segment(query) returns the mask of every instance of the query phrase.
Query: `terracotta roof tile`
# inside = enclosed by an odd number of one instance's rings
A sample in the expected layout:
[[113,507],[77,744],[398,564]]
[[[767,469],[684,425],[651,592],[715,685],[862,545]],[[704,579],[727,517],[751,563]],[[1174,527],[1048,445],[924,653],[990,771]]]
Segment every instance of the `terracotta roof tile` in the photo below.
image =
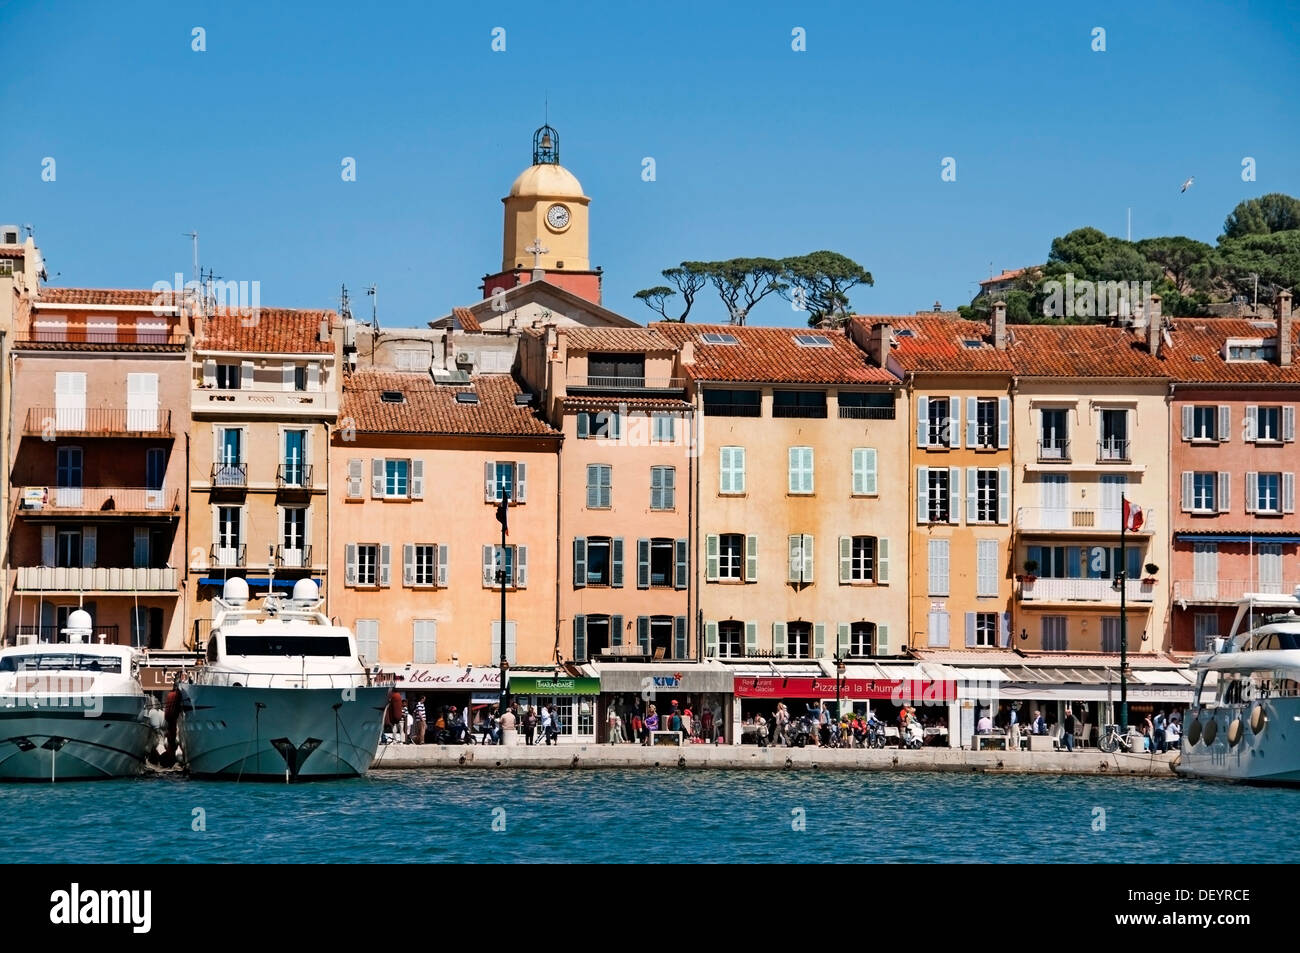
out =
[[1010,327],[1015,339],[1008,349],[1017,375],[1028,377],[1106,378],[1166,378],[1169,374],[1164,362],[1152,356],[1147,349],[1143,332],[1105,325],[1015,325]]
[[53,304],[117,305],[127,307],[151,307],[159,304],[169,307],[174,306],[175,292],[159,292],[143,289],[100,289],[41,287],[36,303],[38,307]]
[[0,244],[0,258],[19,258],[25,255],[26,250],[25,245]]
[[1177,381],[1192,383],[1300,383],[1300,344],[1295,347],[1293,362],[1289,367],[1282,367],[1275,361],[1227,361],[1224,356],[1224,345],[1229,338],[1264,339],[1277,338],[1276,329],[1255,327],[1248,319],[1222,318],[1180,318],[1174,320],[1171,335],[1172,347],[1163,347],[1161,352],[1168,374]]
[[602,410],[623,406],[635,410],[690,410],[693,405],[687,401],[668,398],[607,396],[603,397],[573,396],[566,396],[563,400],[564,408],[572,410]]
[[619,352],[676,351],[677,343],[654,328],[605,328],[563,327],[557,331],[567,339],[569,349],[592,351],[608,351]]
[[108,343],[53,341],[30,341],[16,340],[12,346],[16,349],[38,351],[87,351],[110,352],[179,352],[187,350],[187,346],[183,339],[174,343]]
[[472,310],[466,307],[453,307],[453,316],[458,323],[461,330],[474,333],[480,333],[482,330],[478,317],[474,314]]
[[[525,393],[511,375],[504,374],[478,375],[467,385],[438,384],[427,374],[363,370],[348,375],[344,382],[340,419],[351,418],[357,430],[363,432],[480,436],[559,436],[558,432],[542,420],[534,407],[515,405],[515,395]],[[402,392],[403,402],[386,403],[380,398],[385,391]],[[461,403],[455,398],[458,393],[477,393],[478,403]]]
[[[698,381],[727,381],[753,383],[887,384],[898,382],[893,374],[870,363],[865,354],[842,332],[823,332],[807,328],[683,324],[675,322],[658,322],[652,327],[679,346],[690,340],[693,346],[693,363],[682,365],[686,374]],[[795,342],[794,335],[819,334],[829,339],[831,347],[803,347]],[[705,333],[728,334],[737,338],[737,344],[706,344],[701,340]]]
[[984,286],[1014,279],[1026,273],[1030,269],[1022,267],[1022,268],[1010,270],[1005,270],[1001,273],[988,279],[979,282],[980,286]]
[[[862,331],[869,332],[873,324],[882,322],[890,324],[895,332],[892,356],[904,370],[912,372],[941,372],[957,373],[982,372],[1011,374],[1012,368],[1009,351],[996,349],[992,346],[988,323],[941,317],[860,316],[852,318]],[[982,342],[982,347],[970,348],[963,344],[966,340]],[[911,332],[910,336],[898,334],[905,330]]]
[[260,308],[256,312],[220,311],[204,320],[202,336],[195,342],[197,350],[309,354],[328,354],[333,352],[332,341],[319,341],[321,320],[328,320],[332,328],[338,317],[333,311],[272,308]]

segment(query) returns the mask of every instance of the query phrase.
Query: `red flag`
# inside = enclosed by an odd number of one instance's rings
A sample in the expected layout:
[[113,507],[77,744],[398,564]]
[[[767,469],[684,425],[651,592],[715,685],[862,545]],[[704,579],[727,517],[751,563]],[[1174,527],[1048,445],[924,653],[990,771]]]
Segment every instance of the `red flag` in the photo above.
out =
[[1141,506],[1131,503],[1126,498],[1123,502],[1123,517],[1125,528],[1130,532],[1136,532],[1140,530],[1144,522],[1144,515]]

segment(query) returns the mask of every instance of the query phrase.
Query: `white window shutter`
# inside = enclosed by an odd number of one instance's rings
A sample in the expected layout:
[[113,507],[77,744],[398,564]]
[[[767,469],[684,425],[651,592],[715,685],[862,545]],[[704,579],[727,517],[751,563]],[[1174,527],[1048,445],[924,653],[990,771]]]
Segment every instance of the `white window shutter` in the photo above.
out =
[[522,462],[516,463],[515,494],[515,501],[521,503],[526,502],[526,464]]
[[961,468],[955,467],[949,467],[949,523],[956,524],[961,523]]
[[789,535],[788,540],[788,583],[800,583],[802,568],[802,535]]
[[[967,467],[966,472],[966,523],[977,523],[978,487],[978,469],[974,467]],[[956,502],[960,503],[960,498],[956,498]]]
[[929,519],[928,498],[928,467],[917,467],[916,498],[916,521],[920,524],[927,523]]
[[877,452],[875,448],[864,448],[864,494],[871,496],[877,495],[878,491]]
[[1008,449],[1010,445],[1010,397],[1004,396],[998,398],[998,449]]
[[1284,513],[1293,513],[1295,509],[1295,476],[1294,472],[1284,472],[1282,475],[1282,508]]
[[1282,408],[1282,435],[1285,442],[1295,442],[1295,405],[1284,405]]
[[840,536],[839,541],[839,584],[849,584],[852,580],[852,537]]
[[1245,413],[1246,413],[1243,430],[1243,439],[1247,442],[1253,442],[1256,438],[1256,430],[1258,422],[1258,405],[1247,405]]
[[728,494],[732,492],[730,485],[730,479],[731,471],[730,466],[731,448],[725,446],[720,448],[719,453],[719,494]]
[[496,586],[495,573],[495,548],[491,545],[484,545],[482,548],[482,557],[483,585],[490,588]]
[[733,476],[733,493],[746,493],[746,451],[744,447],[734,447],[732,454]]
[[204,388],[210,388],[215,387],[216,381],[216,362],[213,358],[208,358],[203,360],[202,369],[202,380]]
[[807,493],[815,493],[815,471],[814,473],[815,459],[814,450],[811,446],[803,449],[802,453],[804,468],[803,491]]
[[372,498],[380,498],[384,496],[385,486],[385,460],[382,458],[372,458],[371,463],[371,478],[372,482],[371,491]]
[[757,544],[757,535],[746,535],[745,540],[745,582],[750,583],[757,582],[758,559]]
[[1258,492],[1258,473],[1253,471],[1246,472],[1246,497],[1245,504],[1247,513],[1253,513],[1257,510]]
[[877,584],[885,584],[889,583],[890,567],[890,539],[886,537],[877,538],[875,572]]
[[348,542],[345,546],[345,585],[355,586],[357,582],[358,569],[357,558],[357,544]]
[[783,622],[774,622],[772,625],[772,637],[773,641],[772,648],[774,652],[784,654],[787,647],[787,625]]
[[802,549],[802,574],[804,583],[810,583],[814,581],[814,536],[805,533],[802,537],[801,551]]
[[826,657],[826,627],[825,623],[814,623],[813,628],[813,641],[811,658],[821,658]]
[[281,364],[282,378],[282,391],[293,391],[295,386],[295,365],[290,362],[285,362]]
[[307,362],[306,369],[307,387],[308,391],[315,392],[320,391],[320,377],[321,367],[319,363],[315,361]]
[[851,490],[852,495],[865,495],[865,476],[864,472],[865,460],[865,451],[860,448],[854,448],[851,452],[852,477]]
[[1194,426],[1194,412],[1195,408],[1190,404],[1185,404],[1181,409],[1182,440],[1189,441],[1193,438],[1194,434],[1193,430]]
[[495,461],[485,461],[484,468],[484,502],[494,502],[497,500],[496,489],[496,465]]
[[379,586],[388,588],[391,584],[391,546],[388,544],[381,544],[379,552]]
[[424,460],[413,457],[410,462],[411,472],[411,498],[417,500],[423,499],[424,493]]
[[415,584],[415,548],[414,544],[407,543],[403,545],[403,581],[405,586],[411,586]]
[[717,581],[719,577],[719,535],[709,533],[706,537],[706,581],[710,582]]
[[949,435],[949,447],[958,448],[962,447],[961,438],[961,401],[959,397],[950,397],[949,402],[949,417],[948,421]]
[[1218,409],[1219,427],[1219,431],[1218,438],[1220,442],[1228,442],[1230,439],[1231,417],[1231,410],[1229,405],[1219,405]]
[[254,385],[254,363],[251,361],[241,361],[241,389],[252,389]]
[[1194,471],[1182,471],[1181,476],[1181,511],[1188,512],[1192,510],[1194,501]]
[[966,410],[967,414],[966,425],[966,447],[973,448],[977,446],[978,438],[977,430],[978,416],[978,399],[975,397],[968,397]]
[[364,462],[363,458],[351,458],[348,462],[347,496],[351,499],[361,498],[363,496]]
[[42,565],[46,567],[53,567],[56,562],[56,530],[54,525],[41,525]]
[[525,545],[516,546],[515,561],[515,570],[516,580],[515,584],[517,588],[526,588],[528,576],[527,569],[527,551],[528,547]]
[[998,524],[1009,524],[1010,518],[1011,470],[1010,466],[1003,466],[998,469]]
[[448,544],[441,544],[437,546],[437,558],[436,583],[439,588],[447,588],[448,584],[448,566],[449,548]]
[[788,493],[793,494],[801,492],[800,486],[801,482],[799,466],[800,462],[799,457],[799,448],[793,447],[788,448]]
[[928,446],[928,398],[921,395],[918,399],[918,411],[916,432],[917,448],[924,448]]
[[1217,511],[1221,513],[1226,513],[1231,511],[1230,472],[1220,471],[1218,475]]

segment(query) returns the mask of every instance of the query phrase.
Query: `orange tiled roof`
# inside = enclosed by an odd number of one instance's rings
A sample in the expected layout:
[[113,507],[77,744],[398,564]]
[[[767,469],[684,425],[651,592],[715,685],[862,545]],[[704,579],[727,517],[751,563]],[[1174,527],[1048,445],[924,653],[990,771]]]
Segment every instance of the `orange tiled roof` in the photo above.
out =
[[25,245],[0,244],[0,258],[18,258],[24,256],[26,250]]
[[1224,356],[1224,345],[1229,338],[1264,339],[1276,338],[1276,329],[1256,328],[1248,319],[1222,318],[1180,318],[1174,320],[1171,335],[1172,347],[1162,347],[1161,353],[1168,374],[1178,382],[1199,383],[1300,383],[1300,345],[1295,345],[1293,363],[1288,367],[1281,367],[1275,361],[1227,361]]
[[[1145,332],[1104,325],[1014,325],[1012,329],[1015,341],[1008,348],[1016,374],[1028,377],[1103,378],[1165,378],[1169,375],[1164,361],[1151,355],[1146,346]],[[1167,352],[1162,342],[1161,353]]]
[[1005,270],[1001,273],[989,279],[979,282],[980,286],[984,286],[1014,279],[1026,273],[1029,268],[1018,268],[1020,269]]
[[654,328],[609,328],[563,327],[557,331],[566,338],[570,349],[592,351],[634,352],[657,351],[675,351],[678,344]]
[[42,287],[36,302],[37,307],[53,304],[117,305],[127,307],[152,307],[158,305],[169,307],[174,305],[175,293],[170,291],[159,292],[143,289],[102,289]]
[[566,395],[563,400],[564,408],[571,410],[602,410],[624,406],[632,410],[676,410],[681,411],[690,410],[693,405],[688,401],[670,398],[609,396],[597,397]]
[[261,308],[254,312],[221,310],[204,320],[202,335],[196,343],[196,349],[214,351],[236,351],[274,353],[327,354],[333,351],[332,341],[320,341],[320,322],[327,319],[333,327],[337,317],[333,311],[299,309]]
[[[694,362],[683,365],[684,371],[695,380],[758,383],[885,384],[898,382],[893,374],[870,363],[866,355],[842,332],[823,332],[808,328],[789,328],[719,325],[696,325],[673,322],[658,322],[651,327],[679,346],[688,341],[693,342]],[[820,334],[830,339],[831,347],[802,347],[795,342],[795,334]],[[704,344],[701,336],[707,333],[729,334],[737,338],[738,344]]]
[[474,333],[478,333],[482,331],[480,323],[477,316],[468,307],[453,307],[453,316],[459,324],[461,330]]
[[[555,437],[559,433],[543,421],[533,407],[515,405],[515,395],[524,393],[512,376],[504,374],[479,375],[467,385],[438,384],[427,374],[365,370],[351,373],[344,381],[340,419],[351,418],[358,432],[517,437],[532,436]],[[400,391],[404,401],[391,403],[380,399],[384,391]],[[454,396],[459,393],[478,394],[478,403],[459,403]]]
[[[860,315],[853,318],[862,330],[869,333],[873,324],[884,322],[893,326],[895,346],[891,355],[904,370],[912,372],[993,373],[1012,373],[1009,351],[992,347],[989,325],[984,322],[938,317],[909,317]],[[968,348],[962,343],[966,340],[983,342],[980,348]],[[899,335],[900,330],[910,330],[911,336]]]

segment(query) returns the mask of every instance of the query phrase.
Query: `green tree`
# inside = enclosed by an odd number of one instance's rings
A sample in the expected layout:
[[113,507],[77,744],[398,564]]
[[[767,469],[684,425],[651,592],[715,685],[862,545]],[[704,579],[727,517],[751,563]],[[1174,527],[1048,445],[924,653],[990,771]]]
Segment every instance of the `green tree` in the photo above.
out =
[[1300,229],[1263,234],[1248,234],[1241,237],[1222,241],[1216,251],[1217,271],[1216,290],[1226,298],[1242,293],[1249,298],[1254,296],[1254,275],[1258,275],[1258,292],[1260,301],[1271,302],[1276,293],[1285,288],[1294,291],[1300,286]]
[[678,320],[669,317],[665,310],[667,299],[677,294],[673,288],[666,286],[655,286],[651,288],[640,290],[634,294],[634,298],[640,300],[657,313],[665,320]]
[[860,265],[842,254],[822,249],[805,255],[786,258],[781,261],[781,278],[786,287],[777,292],[801,310],[806,309],[809,314],[808,324],[814,328],[826,321],[843,322],[850,312],[849,290],[861,284],[874,285],[874,278]]
[[1161,267],[1151,262],[1130,242],[1109,236],[1095,228],[1084,227],[1053,240],[1044,272],[1047,278],[1057,278],[1072,273],[1076,280],[1108,281],[1133,281],[1158,280],[1161,274]]
[[[684,322],[692,309],[696,296],[708,282],[710,271],[715,263],[692,261],[684,261],[677,267],[665,269],[661,273],[674,287],[656,286],[636,292],[633,297],[640,300],[666,320]],[[679,293],[682,295],[683,311],[675,318],[669,317],[665,311],[667,299]]]
[[1208,289],[1213,272],[1214,249],[1210,245],[1182,236],[1170,236],[1139,240],[1133,245],[1147,260],[1159,266],[1172,287],[1181,296]]
[[752,308],[765,297],[783,290],[781,263],[771,258],[737,258],[710,264],[708,277],[718,292],[733,324],[743,325]]
[[1225,220],[1224,233],[1220,238],[1220,243],[1227,239],[1300,229],[1300,199],[1281,193],[1271,193],[1261,197],[1245,200],[1239,203]]

